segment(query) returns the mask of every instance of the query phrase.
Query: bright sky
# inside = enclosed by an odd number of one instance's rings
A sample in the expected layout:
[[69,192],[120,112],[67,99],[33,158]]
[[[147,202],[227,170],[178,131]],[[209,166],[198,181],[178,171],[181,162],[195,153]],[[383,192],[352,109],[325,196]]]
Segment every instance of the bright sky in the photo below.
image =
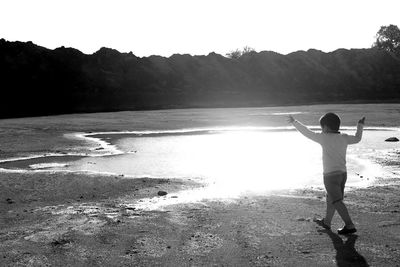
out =
[[215,52],[223,55],[234,49],[249,46],[258,51],[269,50],[285,54],[299,50],[318,49],[327,52],[342,48],[365,48],[370,47],[380,26],[392,24],[400,26],[400,1],[394,0],[280,0],[108,0],[0,0],[0,37],[12,41],[32,41],[39,45],[53,49],[60,46],[73,47],[89,54],[104,46],[127,52],[131,51],[138,56],[160,55],[169,56],[175,53],[201,55]]

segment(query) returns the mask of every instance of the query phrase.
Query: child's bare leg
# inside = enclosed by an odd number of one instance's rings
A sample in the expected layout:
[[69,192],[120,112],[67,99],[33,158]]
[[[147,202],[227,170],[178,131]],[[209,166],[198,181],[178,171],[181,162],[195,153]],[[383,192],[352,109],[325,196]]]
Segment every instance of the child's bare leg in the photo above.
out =
[[350,229],[354,228],[354,225],[351,219],[346,206],[345,205],[342,200],[338,201],[335,201],[337,202],[333,203],[334,208],[337,210],[340,216],[345,223],[345,226]]
[[325,224],[329,225],[330,227],[331,223],[331,222],[335,212],[335,208],[332,202],[328,195],[326,198],[326,214],[324,220]]

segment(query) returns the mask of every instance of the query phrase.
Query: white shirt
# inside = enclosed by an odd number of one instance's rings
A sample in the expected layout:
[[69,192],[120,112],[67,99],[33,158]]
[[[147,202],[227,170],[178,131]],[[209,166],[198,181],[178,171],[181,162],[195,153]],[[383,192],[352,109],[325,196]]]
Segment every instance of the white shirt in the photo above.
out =
[[326,174],[339,171],[342,172],[346,172],[346,156],[347,146],[351,144],[355,144],[361,141],[364,124],[358,122],[357,130],[355,135],[350,135],[339,133],[316,133],[310,130],[304,125],[297,121],[294,121],[293,124],[296,129],[305,136],[310,139],[318,143],[322,146],[323,154],[323,173]]

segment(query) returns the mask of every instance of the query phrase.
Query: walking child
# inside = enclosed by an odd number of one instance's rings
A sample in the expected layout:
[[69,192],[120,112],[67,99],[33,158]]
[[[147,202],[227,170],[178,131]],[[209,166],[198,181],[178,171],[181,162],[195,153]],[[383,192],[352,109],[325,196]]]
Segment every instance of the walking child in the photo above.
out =
[[324,185],[327,193],[326,200],[326,216],[322,219],[316,219],[316,222],[325,228],[330,230],[331,226],[331,222],[336,210],[346,225],[342,228],[337,230],[339,234],[351,234],[357,231],[352,221],[346,206],[343,201],[345,184],[347,179],[346,160],[347,145],[355,144],[361,141],[365,118],[360,119],[357,125],[357,129],[355,135],[348,135],[339,132],[340,124],[340,117],[334,113],[328,113],[320,118],[320,122],[322,133],[313,132],[304,125],[290,116],[288,120],[301,133],[306,137],[318,143],[322,146],[323,156],[323,171]]

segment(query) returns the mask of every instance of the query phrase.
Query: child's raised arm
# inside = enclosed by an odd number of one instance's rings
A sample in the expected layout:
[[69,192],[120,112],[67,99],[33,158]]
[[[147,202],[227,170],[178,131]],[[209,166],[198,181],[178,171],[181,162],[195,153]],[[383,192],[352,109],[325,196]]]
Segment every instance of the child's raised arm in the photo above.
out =
[[320,143],[320,134],[314,132],[309,129],[304,125],[303,124],[296,120],[291,116],[288,117],[288,122],[292,124],[298,131],[306,137],[316,142]]
[[348,144],[355,144],[361,141],[363,132],[363,128],[365,123],[365,117],[364,117],[358,121],[357,128],[356,132],[354,136],[351,135],[347,136],[347,140]]

